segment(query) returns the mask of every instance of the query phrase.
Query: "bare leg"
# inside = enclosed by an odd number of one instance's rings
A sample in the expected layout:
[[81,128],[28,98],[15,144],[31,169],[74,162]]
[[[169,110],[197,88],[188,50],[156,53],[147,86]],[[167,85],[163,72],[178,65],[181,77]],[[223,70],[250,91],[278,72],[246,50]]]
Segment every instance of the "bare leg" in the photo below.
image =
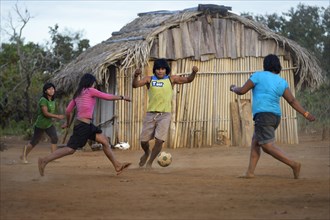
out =
[[149,146],[149,142],[141,142],[141,146],[144,151],[144,155],[142,155],[140,159],[139,166],[142,167],[144,166],[149,156],[150,152]]
[[27,159],[27,155],[31,152],[34,147],[35,146],[32,146],[29,142],[29,144],[24,146],[23,148],[22,155],[21,154],[20,158],[23,163],[28,163]]
[[[29,144],[24,146],[23,149],[22,156],[21,154],[20,158],[23,163],[28,163],[27,158],[28,155],[32,150],[35,146],[32,146],[29,142]],[[56,144],[51,144],[51,152],[52,154],[55,150],[56,152],[57,146]]]
[[130,163],[120,163],[115,157],[112,151],[109,143],[107,138],[102,134],[96,134],[96,141],[102,144],[103,146],[103,150],[108,159],[110,160],[116,171],[118,176],[125,168],[126,168],[132,164]]
[[250,155],[250,159],[248,169],[244,175],[239,177],[243,178],[253,178],[254,176],[254,172],[261,154],[260,145],[259,146],[257,140],[253,137],[252,139]]
[[57,148],[57,144],[51,144],[51,151],[53,154],[54,150],[55,152]]
[[299,177],[300,172],[301,164],[292,160],[279,148],[272,142],[272,143],[263,144],[262,147],[264,151],[272,156],[276,159],[291,167],[293,171],[294,177],[296,179],[300,178]]
[[43,158],[39,158],[38,163],[39,171],[41,176],[44,176],[44,170],[47,164],[52,161],[59,158],[72,154],[76,151],[75,150],[69,147],[62,147],[64,148],[60,148],[55,151],[47,156]]
[[165,141],[160,140],[156,138],[155,140],[155,144],[152,150],[151,155],[148,161],[146,166],[148,167],[146,168],[151,168],[152,166],[152,164],[154,160],[161,151],[162,150],[162,146],[164,142]]

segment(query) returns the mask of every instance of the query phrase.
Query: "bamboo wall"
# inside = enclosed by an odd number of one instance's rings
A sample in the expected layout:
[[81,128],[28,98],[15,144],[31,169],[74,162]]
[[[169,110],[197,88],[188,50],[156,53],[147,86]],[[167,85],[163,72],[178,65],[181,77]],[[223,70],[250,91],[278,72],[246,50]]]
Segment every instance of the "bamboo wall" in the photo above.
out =
[[[237,95],[229,91],[229,85],[234,84],[242,86],[252,73],[263,68],[263,58],[249,57],[234,59],[214,59],[203,62],[186,59],[182,59],[171,62],[172,73],[183,75],[190,74],[193,65],[199,66],[199,71],[194,81],[189,84],[175,85],[172,104],[172,117],[168,140],[165,143],[165,147],[174,148],[187,148],[204,147],[221,144],[224,136],[230,140],[232,136],[230,110],[230,102],[234,102],[237,97]],[[131,145],[132,149],[140,149],[139,136],[141,132],[143,118],[145,114],[147,105],[147,89],[144,87],[133,89],[131,85],[134,69],[128,69],[122,70],[117,73],[117,93],[128,95],[133,99],[132,103],[117,101],[116,110],[118,117],[116,124],[118,141],[128,141]],[[296,112],[286,103],[284,99],[281,99],[282,116],[282,120],[280,125],[276,132],[276,141],[281,143],[298,144]],[[291,62],[286,60],[280,55],[281,62],[283,69],[280,75],[286,79],[294,95],[293,71]],[[152,68],[153,64],[151,61],[148,66],[144,68],[144,74],[152,74]],[[241,97],[241,99],[251,99],[251,91]]]

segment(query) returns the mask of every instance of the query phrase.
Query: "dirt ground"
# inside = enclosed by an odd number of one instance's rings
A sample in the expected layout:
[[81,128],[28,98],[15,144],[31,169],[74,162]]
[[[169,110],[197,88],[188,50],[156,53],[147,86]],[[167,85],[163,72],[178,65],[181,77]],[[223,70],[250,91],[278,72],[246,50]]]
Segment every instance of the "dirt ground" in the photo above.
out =
[[155,164],[151,171],[147,171],[138,167],[138,162],[143,150],[114,151],[119,160],[133,162],[130,168],[118,176],[102,151],[94,151],[90,152],[78,151],[73,155],[62,158],[55,162],[50,163],[46,168],[44,177],[40,177],[37,166],[38,157],[46,155],[50,152],[49,143],[41,143],[29,155],[30,164],[21,164],[18,159],[25,141],[12,137],[1,137],[8,149],[1,152],[1,220],[13,220],[66,219],[70,220],[133,219],[179,219],[199,219],[203,220],[214,219],[330,219],[330,213],[330,169],[329,142],[321,141],[317,135],[312,137],[301,135],[300,145],[280,145],[291,157],[302,163],[301,178],[297,180],[293,179],[292,169],[263,153],[256,170],[256,179],[242,179],[237,177],[244,172],[248,164],[249,148],[220,146],[211,148],[191,149],[164,149],[172,154],[173,162],[169,167],[163,168]]

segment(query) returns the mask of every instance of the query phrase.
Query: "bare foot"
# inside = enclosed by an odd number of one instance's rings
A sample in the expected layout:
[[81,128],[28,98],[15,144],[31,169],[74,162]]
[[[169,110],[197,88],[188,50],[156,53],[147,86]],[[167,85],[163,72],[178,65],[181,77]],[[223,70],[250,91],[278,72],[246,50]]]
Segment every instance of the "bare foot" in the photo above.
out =
[[38,160],[38,164],[39,172],[41,176],[44,176],[44,169],[46,165],[46,164],[40,157]]
[[142,167],[144,166],[149,156],[149,154],[144,153],[146,154],[142,155],[142,157],[140,159],[139,166]]
[[132,163],[122,163],[121,167],[118,169],[116,169],[117,175],[121,174],[124,169],[128,168],[131,164]]
[[28,160],[22,156],[20,156],[20,159],[23,164],[28,164],[29,162],[30,161],[26,161]]
[[20,157],[21,162],[25,164],[26,164],[30,163],[28,162],[26,157],[27,149],[27,145],[24,145],[23,150],[23,152],[21,156]]
[[147,170],[151,170],[152,168],[152,164],[147,163],[146,168]]
[[294,179],[299,179],[300,172],[301,166],[301,164],[297,162],[295,162],[295,166],[292,168],[294,176]]
[[255,175],[251,173],[246,172],[246,173],[243,174],[237,177],[240,178],[251,179],[255,177]]

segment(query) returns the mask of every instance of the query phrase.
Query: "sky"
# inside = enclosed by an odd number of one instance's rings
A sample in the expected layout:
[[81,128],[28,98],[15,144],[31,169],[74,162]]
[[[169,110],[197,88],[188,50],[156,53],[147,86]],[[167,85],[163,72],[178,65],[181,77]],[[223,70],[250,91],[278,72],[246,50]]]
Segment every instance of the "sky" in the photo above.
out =
[[181,10],[196,7],[200,4],[211,4],[222,5],[232,7],[231,12],[236,14],[247,13],[255,15],[263,15],[276,13],[281,16],[283,12],[288,12],[292,7],[296,8],[299,3],[310,6],[329,7],[330,0],[311,0],[307,1],[285,0],[257,0],[253,1],[243,0],[222,0],[218,1],[194,0],[177,0],[173,1],[165,0],[147,0],[143,1],[135,0],[128,1],[124,0],[29,0],[0,0],[1,18],[1,36],[0,43],[4,42],[8,42],[9,36],[7,31],[12,29],[8,27],[10,14],[17,28],[18,20],[14,8],[15,3],[23,13],[26,8],[32,17],[23,30],[22,36],[25,38],[25,43],[30,41],[44,45],[50,41],[49,27],[54,27],[57,23],[60,33],[73,32],[78,32],[82,34],[82,38],[90,40],[90,45],[93,46],[111,37],[112,32],[118,31],[124,26],[138,17],[138,13],[162,10]]

